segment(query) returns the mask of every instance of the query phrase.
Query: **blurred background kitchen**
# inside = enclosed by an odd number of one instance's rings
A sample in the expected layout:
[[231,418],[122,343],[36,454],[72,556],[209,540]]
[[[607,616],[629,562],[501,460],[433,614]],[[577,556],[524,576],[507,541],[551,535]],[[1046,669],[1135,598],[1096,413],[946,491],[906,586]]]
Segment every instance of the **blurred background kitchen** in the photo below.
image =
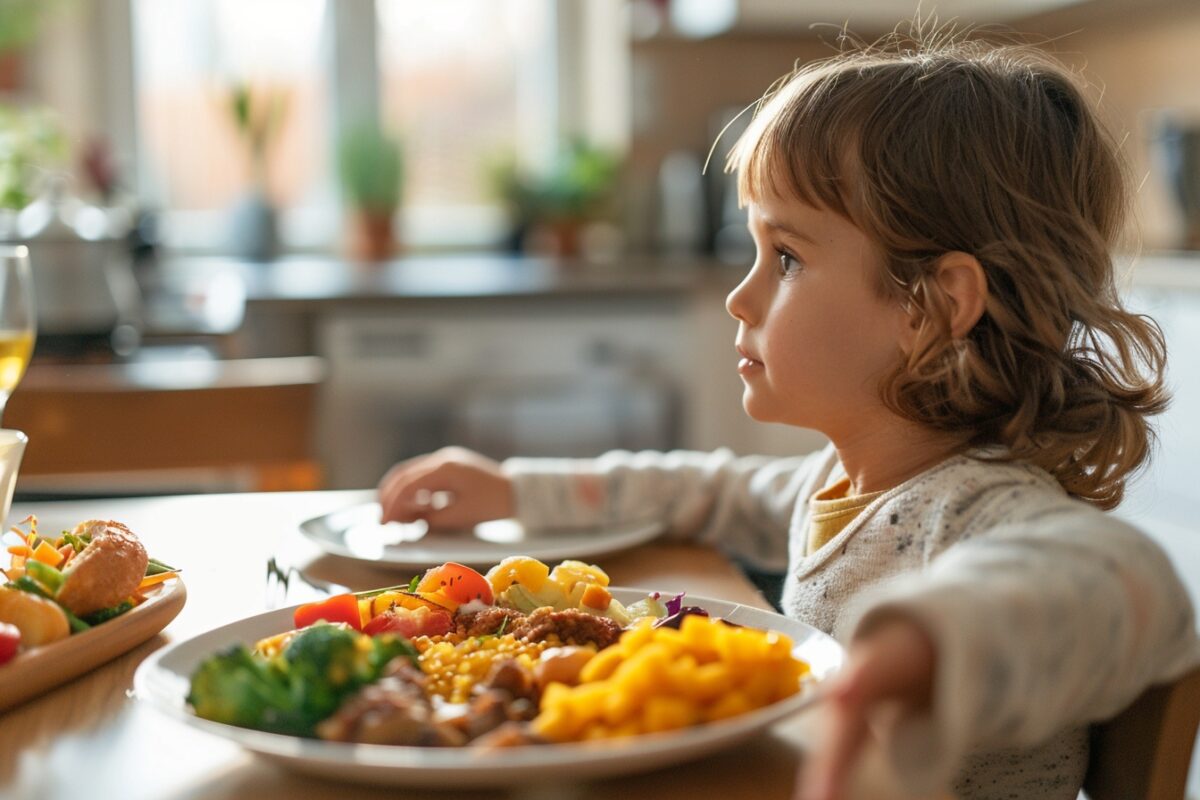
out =
[[[752,423],[741,413],[733,334],[722,300],[752,259],[753,250],[721,164],[742,110],[791,65],[833,52],[841,23],[870,39],[914,13],[913,0],[194,0],[0,0],[0,240],[28,245],[37,297],[38,332],[33,360],[2,421],[31,435],[17,493],[30,497],[369,486],[396,460],[454,442],[494,455],[591,455],[610,448],[731,447],[739,452],[794,453],[820,446],[820,436]],[[1200,4],[1162,0],[944,0],[922,6],[945,21],[1009,25],[1087,72],[1141,182],[1125,263],[1136,256],[1130,301],[1157,314],[1173,344],[1172,378],[1180,399],[1164,425],[1162,457],[1130,503],[1180,525],[1191,525],[1200,396],[1200,193]],[[704,173],[711,145],[727,124],[731,128]]]

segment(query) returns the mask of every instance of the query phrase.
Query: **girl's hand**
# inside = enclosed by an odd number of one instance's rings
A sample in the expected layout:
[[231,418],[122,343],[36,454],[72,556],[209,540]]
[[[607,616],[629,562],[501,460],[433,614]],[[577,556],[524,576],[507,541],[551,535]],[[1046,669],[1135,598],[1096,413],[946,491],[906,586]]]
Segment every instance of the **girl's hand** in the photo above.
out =
[[879,711],[898,706],[904,712],[920,712],[930,707],[936,655],[933,643],[923,629],[909,619],[897,615],[880,618],[850,644],[846,666],[832,681],[825,717],[827,724],[817,748],[811,752],[799,775],[797,800],[841,800],[845,795],[849,775],[869,734],[868,725]]
[[514,510],[511,479],[501,471],[499,463],[475,452],[460,448],[445,448],[436,452],[399,463],[390,469],[380,482],[378,491],[382,510],[382,521],[411,522],[423,518],[431,528],[467,528],[488,520],[512,517]]

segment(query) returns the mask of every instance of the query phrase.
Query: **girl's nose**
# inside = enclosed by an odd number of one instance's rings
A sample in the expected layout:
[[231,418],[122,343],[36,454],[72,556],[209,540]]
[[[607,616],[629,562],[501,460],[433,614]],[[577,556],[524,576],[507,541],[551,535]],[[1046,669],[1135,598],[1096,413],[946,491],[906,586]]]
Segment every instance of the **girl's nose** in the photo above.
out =
[[752,323],[751,282],[754,272],[753,267],[738,285],[728,294],[726,301],[726,308],[729,314],[738,321],[748,324]]

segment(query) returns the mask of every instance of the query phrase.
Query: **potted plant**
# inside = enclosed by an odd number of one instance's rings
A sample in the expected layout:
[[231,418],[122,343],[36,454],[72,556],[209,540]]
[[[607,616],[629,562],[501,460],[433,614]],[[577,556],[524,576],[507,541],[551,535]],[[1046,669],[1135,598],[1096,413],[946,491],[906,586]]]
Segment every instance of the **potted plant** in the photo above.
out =
[[230,246],[235,255],[255,261],[267,261],[276,256],[278,249],[276,212],[270,197],[268,163],[269,149],[282,130],[288,112],[288,98],[285,92],[278,90],[258,90],[242,82],[231,87],[227,97],[228,109],[237,132],[246,147],[251,171],[251,186],[234,204],[231,219]]
[[358,260],[377,261],[387,259],[395,249],[394,218],[400,204],[404,174],[403,148],[399,140],[385,132],[375,122],[363,122],[343,130],[339,143],[339,167],[345,196],[351,215],[347,243],[350,256]]
[[520,169],[515,159],[509,156],[496,160],[490,167],[490,181],[494,191],[508,208],[513,228],[513,246],[527,248],[531,241],[546,242],[553,254],[564,257],[578,256],[581,248],[581,232],[585,225],[602,217],[610,211],[620,171],[620,162],[616,155],[575,138],[562,147],[549,170],[543,174],[531,174]]
[[31,202],[40,191],[42,176],[46,171],[63,162],[67,151],[67,142],[60,123],[52,111],[41,109],[18,109],[0,106],[0,209],[19,211]]
[[24,69],[24,51],[39,33],[44,16],[58,3],[48,0],[0,0],[0,92],[12,92],[21,88]]

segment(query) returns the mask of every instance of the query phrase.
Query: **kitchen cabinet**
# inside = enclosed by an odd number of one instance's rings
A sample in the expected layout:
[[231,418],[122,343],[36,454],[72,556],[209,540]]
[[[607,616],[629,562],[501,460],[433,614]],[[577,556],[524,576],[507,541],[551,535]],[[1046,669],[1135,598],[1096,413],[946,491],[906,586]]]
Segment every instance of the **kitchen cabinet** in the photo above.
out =
[[[189,297],[203,297],[205,285],[225,286],[236,275],[243,310],[239,327],[226,344],[227,354],[242,357],[320,355],[329,369],[319,399],[317,439],[330,488],[371,486],[393,461],[448,444],[466,445],[500,458],[510,455],[591,456],[612,448],[709,448],[737,443],[749,427],[742,411],[733,342],[736,326],[723,309],[724,297],[742,272],[706,262],[670,263],[636,258],[619,264],[586,264],[487,256],[406,259],[370,268],[321,259],[290,259],[261,266],[211,259],[170,264],[162,283]],[[766,444],[781,446],[773,436],[762,436]]]

